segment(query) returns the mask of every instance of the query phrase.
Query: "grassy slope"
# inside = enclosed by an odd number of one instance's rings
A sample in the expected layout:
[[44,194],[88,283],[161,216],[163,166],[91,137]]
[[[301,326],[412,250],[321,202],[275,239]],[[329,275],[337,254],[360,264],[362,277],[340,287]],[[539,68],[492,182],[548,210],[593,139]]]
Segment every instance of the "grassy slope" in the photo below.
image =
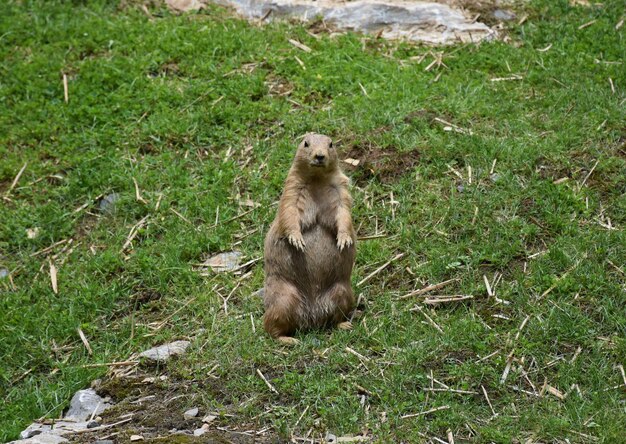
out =
[[[137,9],[92,3],[87,6],[65,2],[1,2],[0,21],[0,192],[4,193],[25,161],[29,163],[16,188],[0,207],[0,263],[13,272],[14,290],[7,279],[0,280],[0,439],[12,438],[34,417],[58,414],[73,393],[105,370],[80,368],[83,364],[118,360],[155,343],[179,337],[196,337],[194,351],[171,372],[202,380],[213,364],[229,399],[216,401],[209,393],[197,393],[204,407],[241,402],[240,418],[256,416],[285,435],[327,430],[339,435],[369,430],[383,441],[416,438],[418,432],[443,438],[448,427],[459,438],[474,430],[478,441],[522,439],[586,441],[582,433],[615,443],[625,422],[624,388],[604,390],[622,383],[616,364],[625,363],[626,183],[624,29],[614,30],[624,11],[617,0],[600,7],[570,8],[566,1],[535,1],[529,8],[529,19],[510,33],[519,46],[496,43],[444,49],[444,66],[425,71],[430,55],[420,64],[413,57],[429,53],[428,48],[386,43],[351,35],[315,40],[300,26],[274,25],[256,28],[214,9],[180,17],[161,10],[152,21]],[[260,333],[261,302],[251,294],[263,284],[261,265],[235,291],[226,317],[215,289],[225,296],[237,284],[233,276],[200,277],[190,266],[212,252],[231,250],[239,234],[260,228],[236,246],[250,258],[258,257],[298,135],[310,130],[331,134],[344,152],[364,148],[420,158],[401,175],[350,173],[356,181],[354,217],[362,235],[382,231],[391,236],[360,243],[354,283],[400,251],[407,255],[359,288],[365,313],[352,332],[302,334],[302,346],[285,350]],[[448,304],[427,312],[445,332],[440,334],[412,309],[416,302],[396,299],[406,291],[452,278],[460,280],[442,292],[475,295],[471,302]],[[46,256],[31,253],[72,237],[76,248],[53,259],[59,270],[59,294],[52,293]],[[564,392],[577,383],[582,395],[536,397],[514,391],[513,386],[533,391],[517,368],[520,361],[539,392],[544,382]],[[93,202],[98,195],[113,192],[123,196],[114,215],[100,217]],[[482,395],[424,392],[430,373],[454,389],[478,390]],[[136,239],[127,260],[119,251],[131,227],[146,215],[149,222]],[[487,295],[482,275],[492,280],[496,272],[503,273],[496,294],[511,305],[501,305]],[[213,225],[245,211],[237,196],[263,205],[237,221]],[[435,116],[472,130],[473,136],[444,131]],[[446,405],[451,408],[423,417],[399,420],[399,416]],[[166,318],[187,303],[161,331],[153,332],[148,323]],[[254,371],[259,367],[282,395],[273,396]],[[516,359],[505,385],[499,383],[510,350]],[[77,326],[88,336],[95,355],[89,356],[77,336]],[[269,95],[269,82],[294,90],[289,96]],[[291,46],[286,38],[297,38],[314,49],[307,54]],[[69,74],[69,104],[64,103],[61,71]],[[510,76],[512,71],[524,80],[491,82],[490,78]],[[495,419],[480,390],[483,385],[498,415]],[[28,240],[24,230],[40,226],[39,238]],[[348,346],[370,359],[362,363],[344,348]],[[147,204],[135,201],[134,177]],[[363,404],[355,383],[370,391]],[[597,223],[608,218],[617,230],[608,230]],[[496,181],[488,174],[496,158]],[[294,431],[293,426],[306,406],[308,410]],[[596,23],[579,31],[578,26],[595,19]],[[593,174],[579,187],[597,160]],[[398,203],[391,211],[390,192]]]

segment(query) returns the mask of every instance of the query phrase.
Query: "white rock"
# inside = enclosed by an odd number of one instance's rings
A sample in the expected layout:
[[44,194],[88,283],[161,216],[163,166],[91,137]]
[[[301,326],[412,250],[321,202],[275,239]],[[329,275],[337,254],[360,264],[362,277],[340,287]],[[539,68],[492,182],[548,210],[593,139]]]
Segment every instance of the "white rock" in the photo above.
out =
[[164,362],[168,360],[171,356],[176,356],[184,354],[191,342],[182,340],[181,341],[177,341],[152,348],[141,353],[139,356],[156,362]]
[[71,401],[69,409],[63,418],[79,421],[86,421],[90,419],[92,415],[97,415],[103,412],[107,408],[111,406],[111,404],[107,402],[101,397],[91,388],[76,392]]
[[205,423],[209,423],[213,421],[217,418],[217,416],[212,414],[208,414],[201,420]]
[[193,434],[195,435],[193,436],[201,436],[206,433],[209,429],[210,426],[207,424],[203,424],[203,425],[201,428],[194,430]]
[[195,430],[194,429],[193,435],[196,436],[201,436],[205,434],[206,432],[206,430],[202,428],[200,428]]
[[184,418],[187,420],[194,418],[198,415],[199,411],[200,410],[196,407],[188,410],[184,412]]
[[140,435],[131,435],[130,437],[130,441],[143,441],[144,439],[144,437]]
[[476,42],[486,39],[491,39],[496,36],[496,32],[480,22],[474,22],[460,11],[445,4],[423,1],[389,0],[361,0],[348,2],[337,0],[210,0],[215,3],[235,8],[240,15],[252,19],[267,17],[267,21],[276,18],[293,18],[305,21],[321,18],[326,22],[331,23],[341,29],[376,34],[380,32],[382,37],[390,39],[401,39],[426,42],[433,44],[450,44],[460,42]]

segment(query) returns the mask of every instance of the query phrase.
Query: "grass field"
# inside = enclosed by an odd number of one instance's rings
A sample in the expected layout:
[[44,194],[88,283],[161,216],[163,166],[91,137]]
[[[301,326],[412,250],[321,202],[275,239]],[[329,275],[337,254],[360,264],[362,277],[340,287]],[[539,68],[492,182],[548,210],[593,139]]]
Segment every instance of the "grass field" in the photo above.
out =
[[[74,392],[107,373],[107,368],[84,365],[122,360],[155,344],[185,337],[193,342],[188,355],[160,370],[188,388],[181,406],[233,414],[219,419],[224,428],[253,423],[279,438],[367,434],[380,442],[419,442],[448,436],[478,442],[623,442],[626,419],[626,382],[621,371],[626,363],[626,46],[623,1],[607,0],[598,5],[572,7],[567,1],[535,0],[517,12],[528,19],[507,25],[509,41],[436,48],[387,42],[353,34],[331,36],[315,27],[285,24],[251,25],[216,7],[181,16],[151,5],[151,19],[132,2],[5,1],[0,6],[0,266],[0,425],[0,440],[11,440],[36,417],[57,417]],[[302,344],[288,349],[273,342],[261,331],[262,301],[253,293],[263,285],[262,261],[239,272],[202,275],[193,267],[213,254],[234,249],[244,253],[243,263],[262,256],[262,246],[298,137],[309,130],[332,135],[343,158],[360,159],[359,166],[344,168],[353,181],[354,219],[361,240],[353,280],[362,313],[353,330],[299,334]],[[466,295],[472,298],[435,305],[422,304],[433,295]],[[400,298],[413,290],[453,279],[431,294]],[[112,211],[100,211],[101,196],[120,195]],[[358,286],[365,277],[403,252],[402,256]],[[308,54],[287,41],[296,39],[313,49]],[[135,238],[123,249],[132,227],[142,221]],[[84,332],[94,354],[82,344],[77,328]],[[256,371],[260,371],[280,394],[272,393]],[[57,291],[51,285],[51,269],[56,269]],[[68,102],[64,98],[63,75],[68,84]]]

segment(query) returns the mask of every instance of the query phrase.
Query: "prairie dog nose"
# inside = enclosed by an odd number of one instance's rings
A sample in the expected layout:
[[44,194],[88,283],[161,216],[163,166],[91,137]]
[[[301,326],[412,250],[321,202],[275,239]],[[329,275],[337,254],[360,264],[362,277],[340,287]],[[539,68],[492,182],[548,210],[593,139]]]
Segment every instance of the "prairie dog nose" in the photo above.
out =
[[324,161],[326,156],[323,154],[316,154],[315,156],[315,160],[318,162],[320,162]]

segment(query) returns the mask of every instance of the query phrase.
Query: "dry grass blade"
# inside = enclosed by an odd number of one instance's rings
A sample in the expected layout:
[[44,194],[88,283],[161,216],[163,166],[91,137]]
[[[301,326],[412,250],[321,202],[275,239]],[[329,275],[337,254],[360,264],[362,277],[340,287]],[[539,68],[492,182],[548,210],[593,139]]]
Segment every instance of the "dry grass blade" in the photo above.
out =
[[432,392],[446,392],[460,394],[475,395],[479,393],[475,391],[464,390],[461,390],[449,388],[424,388],[423,391]]
[[484,396],[492,412],[493,417],[494,417],[498,416],[494,409],[490,400],[487,392],[483,385],[481,385],[481,388]]
[[298,41],[293,39],[289,39],[288,41],[294,46],[301,50],[305,51],[305,52],[309,53],[313,50],[311,48],[302,43]]
[[80,338],[88,352],[89,355],[93,355],[93,351],[90,345],[90,344],[81,328],[77,328]]
[[63,72],[62,78],[64,93],[64,100],[66,104],[67,102],[68,104],[69,100],[68,79],[66,74],[64,73]]
[[421,412],[413,414],[409,414],[401,416],[400,419],[404,419],[421,416],[426,415],[439,411],[449,409],[450,407],[449,405],[445,405],[443,406],[442,406],[431,409]]
[[275,393],[275,394],[279,394],[279,393],[274,387],[266,378],[261,371],[257,368],[256,371],[257,373],[265,383],[271,391]]
[[344,349],[358,358],[363,361],[370,361],[370,359],[352,349],[353,348],[347,347]]
[[512,362],[513,362],[514,350],[512,350],[508,356],[507,359],[506,365],[500,380],[500,384],[504,384],[505,383],[511,368]]
[[129,366],[139,364],[139,361],[131,360],[126,361],[111,362],[105,363],[98,363],[82,365],[81,368],[87,368],[108,367]]
[[121,252],[123,252],[129,247],[133,240],[137,235],[139,231],[139,229],[143,227],[143,226],[146,222],[149,216],[146,216],[143,218],[136,224],[132,227],[127,238],[120,251]]
[[473,295],[443,295],[439,296],[433,296],[429,298],[424,299],[423,302],[424,304],[433,305],[450,302],[454,302],[466,300],[473,299]]
[[578,29],[579,30],[585,29],[586,28],[592,25],[598,21],[596,20],[592,20],[588,22],[579,26]]
[[399,299],[406,299],[412,297],[417,296],[436,290],[440,289],[451,283],[459,280],[458,278],[454,278],[435,284],[429,285],[418,290],[413,291],[403,296],[399,297]]
[[425,312],[420,306],[416,306],[414,310],[419,311],[427,320],[429,324],[433,326],[436,330],[443,334],[444,333],[440,326],[426,313]]
[[[491,82],[510,81],[523,80],[523,77],[519,75],[515,74],[507,77],[491,78],[490,80]],[[548,50],[546,49],[545,49],[546,51]]]
[[599,162],[599,159],[597,159],[595,163],[589,172],[585,177],[581,183],[579,187],[579,189],[582,189],[586,182],[592,174],[597,166]]
[[26,168],[28,164],[28,162],[26,162],[19,171],[12,182],[8,189],[5,193],[5,197],[6,197],[10,194],[17,184],[19,180]]
[[147,204],[146,200],[142,197],[140,192],[138,184],[135,178],[133,177],[132,179],[134,184],[136,200],[144,204]]
[[134,418],[130,417],[132,418],[127,418],[123,420],[110,424],[103,425],[98,427],[90,428],[85,429],[73,432],[71,433],[74,434],[82,434],[96,432],[112,428],[129,422],[133,420]]
[[63,240],[56,242],[48,247],[38,251],[31,254],[30,257],[34,257],[39,255],[48,253],[54,249],[54,248],[71,240],[72,239],[63,239]]
[[375,270],[359,282],[357,283],[357,287],[362,285],[368,281],[377,274],[379,273],[387,267],[393,262],[401,258],[406,254],[404,253],[400,253]]
[[52,288],[54,293],[58,294],[57,272],[57,268],[54,264],[50,263],[49,268],[51,283]]

